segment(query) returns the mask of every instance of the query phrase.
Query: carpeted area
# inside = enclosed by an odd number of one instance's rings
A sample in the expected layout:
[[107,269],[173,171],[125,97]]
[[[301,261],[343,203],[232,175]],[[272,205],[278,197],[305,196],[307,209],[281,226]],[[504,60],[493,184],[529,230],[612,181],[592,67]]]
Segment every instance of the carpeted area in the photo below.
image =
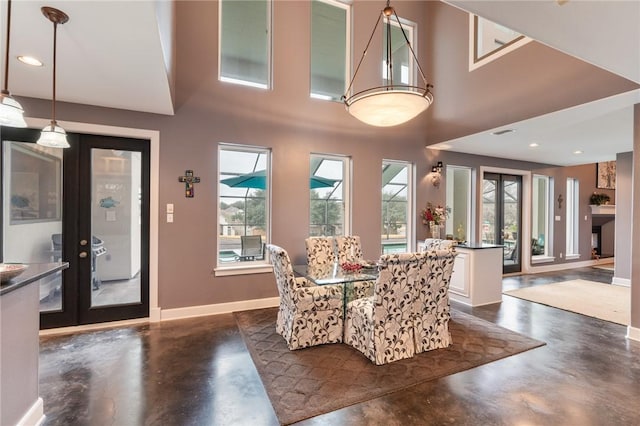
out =
[[507,295],[596,318],[628,326],[630,319],[630,289],[626,287],[578,279],[573,280],[524,288],[503,292]]
[[279,420],[283,424],[289,424],[368,400],[424,382],[462,371],[544,345],[538,341],[467,314],[453,310],[450,325],[453,343],[449,348],[436,350],[420,354],[412,358],[380,366],[376,366],[356,350],[345,344],[322,345],[295,351],[289,351],[284,340],[275,330],[277,307],[234,313],[236,321]]

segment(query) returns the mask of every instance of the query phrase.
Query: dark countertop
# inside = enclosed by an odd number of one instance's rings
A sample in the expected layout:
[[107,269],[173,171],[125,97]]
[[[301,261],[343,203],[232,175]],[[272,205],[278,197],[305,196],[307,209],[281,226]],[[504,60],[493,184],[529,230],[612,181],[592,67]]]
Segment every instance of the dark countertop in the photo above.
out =
[[11,292],[38,280],[46,276],[62,270],[68,268],[69,266],[68,262],[56,262],[54,263],[48,263],[26,264],[29,267],[21,274],[5,283],[0,284],[0,296]]
[[491,244],[479,243],[467,243],[463,244],[459,244],[455,246],[456,248],[473,249],[471,250],[480,249],[502,248],[504,247],[501,245]]

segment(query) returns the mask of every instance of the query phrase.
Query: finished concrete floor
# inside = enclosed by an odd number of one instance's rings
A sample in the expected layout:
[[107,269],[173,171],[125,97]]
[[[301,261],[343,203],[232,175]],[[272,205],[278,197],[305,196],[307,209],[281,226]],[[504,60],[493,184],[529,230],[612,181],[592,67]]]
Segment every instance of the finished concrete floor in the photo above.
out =
[[[545,342],[546,346],[300,422],[308,425],[640,425],[640,342],[625,339],[626,327],[503,295],[503,303],[471,309],[452,301],[452,307]],[[277,419],[231,313],[199,318],[41,338],[40,375],[40,393],[43,398],[47,425],[277,425]],[[583,268],[561,272],[503,278],[504,290],[579,278],[610,283],[612,273],[601,269]]]

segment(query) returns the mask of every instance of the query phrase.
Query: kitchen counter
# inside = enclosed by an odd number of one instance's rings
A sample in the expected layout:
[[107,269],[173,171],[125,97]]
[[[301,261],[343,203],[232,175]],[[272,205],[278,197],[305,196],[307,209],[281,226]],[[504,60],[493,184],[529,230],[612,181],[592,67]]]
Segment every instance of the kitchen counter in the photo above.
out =
[[0,354],[0,419],[0,425],[30,425],[41,424],[44,420],[43,400],[39,396],[39,329],[40,323],[39,302],[39,279],[67,268],[69,263],[61,262],[59,263],[30,264],[26,270],[0,287],[0,333],[1,337]]
[[51,274],[67,268],[69,266],[67,262],[58,262],[54,263],[49,263],[27,264],[29,266],[26,270],[16,277],[7,282],[0,285],[0,296],[7,294]]

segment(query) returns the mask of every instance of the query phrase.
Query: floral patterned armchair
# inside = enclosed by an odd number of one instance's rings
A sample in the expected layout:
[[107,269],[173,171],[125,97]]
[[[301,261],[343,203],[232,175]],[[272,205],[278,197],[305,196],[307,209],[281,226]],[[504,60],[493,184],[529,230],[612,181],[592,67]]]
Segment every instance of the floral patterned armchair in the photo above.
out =
[[455,250],[454,240],[449,240],[433,238],[426,238],[424,244],[423,251],[438,250]]
[[303,278],[295,279],[289,256],[286,251],[279,246],[268,244],[267,247],[273,267],[280,298],[280,303],[276,326],[276,331],[284,337],[290,350],[328,343],[337,343],[342,342],[343,328],[343,287],[339,285],[315,286]]
[[449,250],[432,250],[425,253],[427,259],[422,265],[424,271],[422,275],[423,279],[416,285],[416,296],[413,306],[414,319],[413,321],[415,341],[415,352],[419,353],[435,349],[448,347],[451,343],[451,337],[448,326],[450,318],[449,287],[451,277],[453,270],[456,253]]
[[334,241],[333,237],[310,237],[305,240],[307,259],[307,265],[320,265],[333,264],[336,262],[336,258],[334,246]]
[[[342,264],[346,262],[353,263],[358,263],[364,261],[362,251],[361,244],[359,236],[336,236],[335,240],[337,247],[339,264]],[[353,283],[347,286],[347,302],[358,298],[368,297],[373,295],[374,281],[362,281]]]
[[415,352],[413,319],[414,319],[413,307],[416,289],[424,275],[427,253],[401,253],[380,256],[380,272],[374,287],[374,296],[355,300],[347,304],[346,312],[344,341],[361,352],[377,365],[412,357]]

